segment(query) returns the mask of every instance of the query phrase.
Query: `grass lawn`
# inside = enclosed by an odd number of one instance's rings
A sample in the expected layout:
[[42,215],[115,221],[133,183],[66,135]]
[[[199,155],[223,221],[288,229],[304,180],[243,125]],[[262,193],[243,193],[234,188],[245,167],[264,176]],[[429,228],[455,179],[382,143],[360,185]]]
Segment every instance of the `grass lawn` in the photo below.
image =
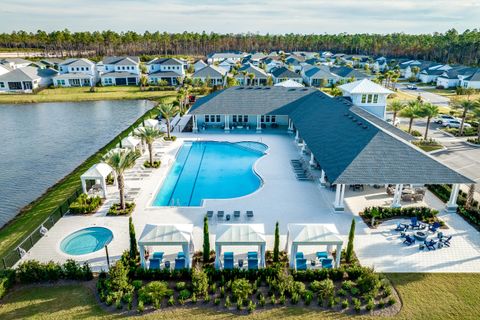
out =
[[0,103],[25,103],[48,102],[75,101],[111,100],[120,100],[125,99],[129,100],[138,99],[147,99],[156,100],[166,96],[175,95],[177,94],[173,91],[140,91],[139,87],[135,86],[112,86],[108,87],[96,87],[97,92],[91,93],[89,87],[62,88],[46,89],[36,94],[0,94]]
[[[389,277],[397,289],[404,304],[402,309],[398,315],[386,319],[477,319],[480,312],[480,274],[388,274]],[[123,317],[117,314],[109,314],[97,305],[93,293],[82,285],[68,285],[64,286],[43,288],[27,288],[16,290],[5,297],[0,308],[0,319],[32,318],[53,319],[113,319]],[[333,312],[319,312],[299,307],[283,307],[265,311],[260,311],[248,316],[242,316],[243,319],[272,319],[276,318],[303,319],[348,319],[352,316]],[[176,310],[169,310],[143,316],[137,318],[146,319],[184,319],[201,318],[205,320],[216,319],[239,318],[230,314],[224,313],[211,309],[204,309],[200,307],[193,308],[180,308]],[[356,319],[383,319],[379,317],[359,316]]]
[[440,145],[419,145],[418,147],[424,151],[427,152],[429,152],[441,149],[444,148]]
[[388,98],[387,102],[388,104],[392,102],[393,101],[398,101],[405,102],[412,101],[417,99],[417,95],[406,93],[402,91],[398,90]]

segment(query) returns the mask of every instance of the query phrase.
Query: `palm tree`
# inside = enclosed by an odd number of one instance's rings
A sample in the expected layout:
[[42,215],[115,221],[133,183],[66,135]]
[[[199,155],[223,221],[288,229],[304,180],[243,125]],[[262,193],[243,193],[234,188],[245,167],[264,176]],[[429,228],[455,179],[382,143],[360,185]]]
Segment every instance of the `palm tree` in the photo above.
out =
[[248,77],[250,81],[250,85],[252,86],[254,85],[253,81],[255,77],[255,74],[251,73],[250,74],[249,72]]
[[439,115],[439,107],[430,103],[424,103],[421,108],[422,109],[421,114],[422,116],[427,118],[426,126],[425,130],[424,139],[427,140],[428,133],[431,120],[433,118]]
[[410,101],[406,107],[399,114],[403,117],[410,118],[409,122],[408,133],[411,133],[414,118],[415,119],[421,117],[421,104],[417,101]]
[[142,74],[140,77],[140,86],[142,90],[148,83],[148,78],[147,76]]
[[392,124],[395,125],[395,123],[397,116],[398,113],[405,108],[405,104],[397,100],[394,100],[388,107],[389,111],[393,111],[393,117]]
[[113,149],[103,156],[103,161],[111,167],[116,172],[119,191],[120,197],[120,206],[121,210],[125,210],[124,182],[124,178],[123,175],[126,170],[134,166],[135,161],[139,158],[140,154],[130,149]]
[[147,144],[149,152],[149,161],[151,166],[153,166],[153,142],[158,138],[162,137],[165,134],[158,129],[153,127],[143,127],[137,130],[136,135],[142,139]]
[[170,133],[170,120],[177,115],[179,111],[177,107],[172,104],[162,104],[158,106],[158,109],[167,122],[167,136],[169,140],[171,138]]
[[453,103],[453,108],[462,110],[461,123],[459,130],[459,135],[461,136],[463,135],[465,119],[468,113],[468,112],[473,111],[476,107],[476,103],[473,102],[469,100],[461,100],[454,104]]

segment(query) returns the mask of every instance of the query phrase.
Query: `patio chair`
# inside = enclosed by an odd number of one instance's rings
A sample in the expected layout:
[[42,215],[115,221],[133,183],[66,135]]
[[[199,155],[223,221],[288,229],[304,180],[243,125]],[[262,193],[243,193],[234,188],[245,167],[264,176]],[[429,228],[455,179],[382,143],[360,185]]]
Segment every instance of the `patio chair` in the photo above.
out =
[[413,194],[413,200],[418,202],[419,201],[423,201],[424,195],[422,194]]
[[149,259],[150,262],[149,269],[153,270],[157,270],[160,269],[160,260],[158,259]]
[[246,214],[247,218],[253,218],[254,214],[253,211],[249,210],[250,211],[246,211]]
[[330,259],[323,259],[322,261],[321,259],[322,267],[323,268],[333,268],[332,261],[334,260]]
[[229,258],[233,259],[234,257],[234,253],[232,252],[225,252],[224,255],[224,259],[229,259]]
[[258,268],[258,259],[256,258],[249,258],[248,261],[248,269],[251,270],[257,270]]
[[224,217],[224,211],[218,211],[217,214],[217,218],[220,219]]
[[178,259],[182,259],[183,258],[184,260],[185,256],[185,254],[182,250],[181,252],[178,252],[177,257]]
[[164,268],[169,270],[170,268],[170,261],[165,261],[164,266]]
[[410,227],[413,229],[420,229],[421,226],[419,222],[418,223],[418,218],[416,217],[412,217],[411,220]]
[[175,268],[173,269],[178,270],[185,269],[186,267],[185,263],[185,259],[183,258],[179,258],[175,259]]
[[301,259],[296,259],[296,270],[307,270],[307,260],[303,258]]
[[258,253],[256,252],[248,252],[247,256],[249,260],[251,258],[257,259],[258,257]]
[[402,223],[398,223],[396,228],[395,231],[404,232],[408,229],[408,225]]
[[239,259],[238,262],[238,266],[239,268],[243,268],[244,260],[243,259]]
[[431,231],[435,233],[440,227],[440,223],[439,222],[435,222],[432,224],[430,224],[428,228],[429,228],[429,231]]
[[329,258],[328,257],[328,253],[327,251],[324,251],[320,252],[316,252],[316,257],[320,260]]
[[450,240],[452,239],[452,235],[448,236],[444,236],[439,239],[440,242],[444,245],[448,247],[450,247]]
[[429,250],[436,250],[435,245],[437,242],[432,239],[428,240],[430,241],[425,240],[424,243],[425,247]]
[[213,217],[214,212],[210,210],[208,211],[207,212],[207,218],[210,219]]
[[240,218],[240,211],[234,211],[233,215],[235,219],[236,218]]
[[406,235],[406,237],[404,241],[403,242],[403,243],[408,245],[409,246],[415,243],[415,238],[409,235]]
[[298,259],[303,259],[304,257],[304,256],[303,252],[297,252],[295,258]]
[[230,270],[234,268],[234,261],[232,257],[232,259],[228,258],[226,259],[224,259],[224,264],[223,269]]
[[404,201],[410,201],[410,202],[414,200],[413,194],[410,194],[406,193],[401,195],[401,200]]
[[161,263],[162,259],[163,261],[164,252],[155,252],[152,254],[152,258],[155,259],[159,259]]

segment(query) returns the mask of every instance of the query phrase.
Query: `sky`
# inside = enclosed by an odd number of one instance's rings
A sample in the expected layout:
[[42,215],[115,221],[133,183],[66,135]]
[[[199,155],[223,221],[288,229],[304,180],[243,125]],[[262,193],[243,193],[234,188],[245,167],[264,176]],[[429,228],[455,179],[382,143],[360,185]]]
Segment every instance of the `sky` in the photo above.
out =
[[16,30],[35,31],[40,29],[46,31],[61,30],[67,28],[72,31],[89,31],[104,30],[144,32],[146,30],[153,31],[179,32],[183,31],[229,33],[244,33],[248,32],[266,34],[300,33],[304,34],[321,33],[389,33],[393,32],[418,33],[444,32],[455,27],[459,32],[480,27],[480,0],[309,0],[200,0],[196,1],[180,0],[161,1],[157,0],[0,0],[0,32],[10,32]]

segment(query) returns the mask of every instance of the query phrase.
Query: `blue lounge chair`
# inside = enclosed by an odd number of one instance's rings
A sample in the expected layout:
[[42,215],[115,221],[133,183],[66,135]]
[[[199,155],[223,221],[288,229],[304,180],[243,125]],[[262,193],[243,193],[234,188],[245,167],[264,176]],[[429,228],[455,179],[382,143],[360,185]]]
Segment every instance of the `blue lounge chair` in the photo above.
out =
[[404,232],[408,229],[408,225],[402,223],[398,223],[396,228],[395,231]]
[[248,252],[247,257],[249,258],[247,259],[253,258],[257,259],[258,257],[258,253],[256,252]]
[[435,233],[440,227],[440,223],[438,222],[434,222],[433,224],[429,225],[429,231],[431,231]]
[[444,236],[439,239],[440,242],[444,245],[448,247],[450,247],[450,241],[452,238],[451,234],[450,236]]
[[164,266],[164,268],[169,270],[170,268],[170,261],[165,261]]
[[161,261],[163,260],[164,252],[154,252],[152,256],[153,259],[159,259]]
[[316,252],[316,257],[320,260],[329,258],[328,257],[328,253],[327,251],[324,251],[320,252]]
[[232,252],[225,252],[224,255],[224,259],[230,258],[233,259],[234,257],[234,253]]
[[251,270],[257,270],[258,268],[258,259],[256,258],[249,258],[248,261],[248,269]]
[[332,261],[334,260],[330,259],[322,259],[322,268],[333,268]]
[[185,259],[183,258],[176,258],[175,261],[175,268],[173,269],[178,270],[185,269],[186,267],[185,263]]
[[428,250],[436,250],[435,245],[437,242],[432,239],[428,240],[430,241],[425,240],[424,243],[424,244]]
[[234,268],[234,262],[233,258],[226,258],[225,260],[224,258],[224,262],[223,269],[225,269],[230,270]]
[[418,218],[416,217],[412,217],[411,220],[410,227],[413,229],[419,229],[420,227],[420,223],[419,225]]
[[409,235],[406,235],[406,237],[403,243],[407,244],[409,246],[415,243],[415,238]]
[[185,253],[183,252],[178,252],[177,257],[178,259],[182,259],[183,258],[184,260],[185,256]]
[[303,259],[304,257],[304,256],[303,252],[297,252],[295,258],[298,259]]
[[149,269],[155,270],[160,269],[160,260],[158,259],[153,259],[153,258],[149,260],[150,262]]
[[307,270],[307,260],[303,258],[298,258],[300,259],[296,259],[296,269],[299,270]]

